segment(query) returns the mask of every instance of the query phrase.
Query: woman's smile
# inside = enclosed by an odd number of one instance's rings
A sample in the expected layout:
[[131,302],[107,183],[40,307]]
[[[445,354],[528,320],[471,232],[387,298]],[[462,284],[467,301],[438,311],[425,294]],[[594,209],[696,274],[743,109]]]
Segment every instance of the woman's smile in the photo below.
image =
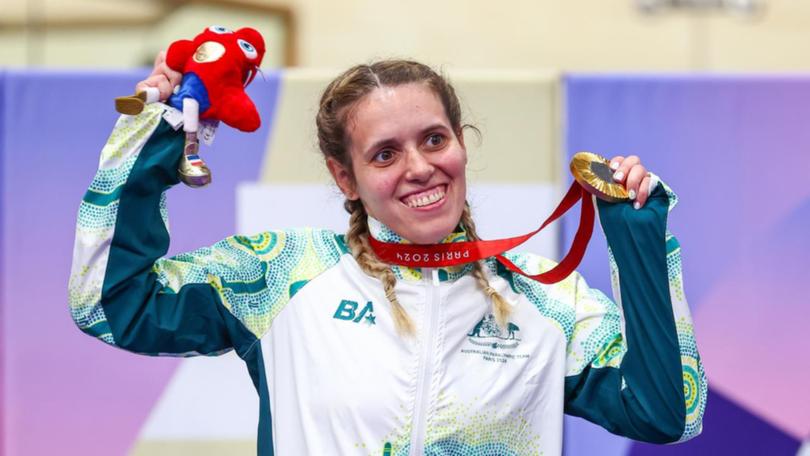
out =
[[427,210],[433,209],[438,207],[444,203],[446,194],[446,185],[439,185],[424,191],[416,192],[401,198],[401,201],[410,208],[414,209]]

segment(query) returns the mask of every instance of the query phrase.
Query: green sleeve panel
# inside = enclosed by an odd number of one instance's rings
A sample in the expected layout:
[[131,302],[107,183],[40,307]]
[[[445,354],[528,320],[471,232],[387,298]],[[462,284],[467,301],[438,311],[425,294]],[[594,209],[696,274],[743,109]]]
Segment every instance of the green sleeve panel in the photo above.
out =
[[[691,322],[682,287],[679,244],[666,230],[667,216],[674,199],[664,185],[659,185],[642,210],[634,210],[631,204],[612,204],[598,201],[599,215],[610,249],[614,293],[618,306],[614,305],[598,291],[588,289],[583,280],[576,295],[576,321],[569,344],[569,352],[576,351],[583,355],[569,366],[566,382],[566,412],[595,422],[611,432],[644,441],[666,443],[689,439],[700,432],[706,393],[705,377],[696,347]],[[594,311],[593,302],[603,302],[603,311]]]
[[273,430],[270,405],[268,381],[266,377],[266,371],[262,349],[262,345],[257,343],[242,357],[246,363],[250,375],[259,396],[259,415],[257,435],[257,456],[270,456],[274,455],[272,430]]
[[122,116],[103,151],[99,169],[80,207],[69,292],[73,318],[83,331],[115,346],[139,353],[176,355],[217,354],[235,347],[241,357],[269,328],[272,320],[300,287],[313,277],[336,263],[342,252],[342,245],[332,232],[305,229],[263,233],[254,237],[233,236],[214,245],[168,259],[164,258],[169,245],[165,199],[166,190],[177,183],[176,170],[183,145],[183,132],[174,130],[162,118],[166,105],[152,104],[139,116]]

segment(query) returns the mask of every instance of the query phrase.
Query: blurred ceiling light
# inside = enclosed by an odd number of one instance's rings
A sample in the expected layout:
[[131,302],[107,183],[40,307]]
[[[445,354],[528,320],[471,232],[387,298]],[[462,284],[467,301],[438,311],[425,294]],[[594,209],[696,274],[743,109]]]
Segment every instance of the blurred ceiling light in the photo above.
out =
[[765,6],[765,0],[635,0],[635,4],[640,11],[645,14],[660,14],[668,11],[694,13],[711,12],[724,12],[746,16],[753,16],[762,12]]

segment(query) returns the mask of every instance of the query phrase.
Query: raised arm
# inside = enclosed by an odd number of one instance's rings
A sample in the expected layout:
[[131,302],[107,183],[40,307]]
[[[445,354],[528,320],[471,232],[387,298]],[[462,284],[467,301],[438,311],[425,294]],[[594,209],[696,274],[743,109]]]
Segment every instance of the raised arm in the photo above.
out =
[[177,165],[183,146],[183,132],[174,130],[163,118],[164,111],[173,109],[157,102],[147,106],[141,115],[121,117],[103,150],[98,171],[80,206],[69,292],[71,313],[78,326],[85,332],[119,348],[151,355],[217,354],[235,347],[241,356],[269,327],[273,319],[294,293],[293,285],[302,283],[336,262],[340,254],[338,242],[331,232],[311,230],[269,232],[253,237],[234,236],[208,247],[169,259],[163,258],[170,246],[164,192],[177,183]]
[[648,442],[666,443],[686,440],[700,433],[706,397],[706,379],[696,346],[691,319],[683,290],[679,243],[666,229],[668,211],[675,203],[675,196],[662,184],[658,184],[643,209],[636,210],[628,203],[614,204],[598,201],[599,215],[611,251],[611,273],[616,305],[597,290],[590,289],[580,277],[576,283],[576,322],[568,345],[567,372],[565,387],[567,413],[585,418],[617,434]]

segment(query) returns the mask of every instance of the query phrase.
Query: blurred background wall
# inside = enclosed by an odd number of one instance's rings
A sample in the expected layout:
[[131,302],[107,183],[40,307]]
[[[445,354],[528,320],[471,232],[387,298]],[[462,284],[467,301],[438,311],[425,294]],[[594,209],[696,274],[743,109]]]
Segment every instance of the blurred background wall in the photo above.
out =
[[[738,454],[795,455],[810,433],[810,356],[802,329],[810,326],[805,285],[810,278],[808,189],[810,134],[804,125],[810,111],[810,2],[799,0],[516,0],[512,1],[260,0],[0,0],[0,248],[0,455],[61,454],[209,455],[255,453],[255,394],[239,360],[230,354],[216,359],[151,359],[115,351],[79,333],[69,319],[66,292],[76,206],[94,171],[98,153],[115,118],[111,97],[125,94],[147,73],[155,54],[173,40],[192,37],[210,24],[261,29],[268,44],[264,75],[249,88],[265,121],[261,131],[248,136],[222,128],[213,147],[203,153],[219,177],[216,185],[200,191],[171,191],[172,254],[208,244],[234,232],[293,225],[345,223],[339,199],[316,153],[313,120],[318,94],[338,69],[382,57],[410,57],[446,69],[460,92],[467,119],[481,128],[483,140],[470,142],[471,198],[485,237],[505,236],[530,228],[565,189],[565,157],[582,148],[610,154],[638,153],[683,196],[671,220],[683,243],[686,283],[711,387],[704,435],[682,446],[648,446],[627,441],[578,419],[566,419],[565,455]],[[595,238],[582,269],[593,285],[607,291],[603,244]],[[568,220],[533,250],[552,257],[566,246],[574,223]],[[538,211],[512,226],[487,225],[487,220],[516,220],[510,201],[534,200]],[[293,206],[281,216],[254,207],[281,207],[295,191],[299,208],[324,207],[296,213]],[[199,218],[202,203],[217,217]]]
[[478,0],[414,0],[407,2],[388,0],[175,0],[4,0],[0,17],[0,63],[13,66],[84,67],[130,67],[150,62],[157,51],[169,41],[198,33],[202,24],[222,22],[260,27],[271,45],[266,66],[342,67],[380,56],[407,56],[452,67],[588,70],[648,70],[801,71],[810,68],[810,2],[798,0],[513,0],[506,2]]

